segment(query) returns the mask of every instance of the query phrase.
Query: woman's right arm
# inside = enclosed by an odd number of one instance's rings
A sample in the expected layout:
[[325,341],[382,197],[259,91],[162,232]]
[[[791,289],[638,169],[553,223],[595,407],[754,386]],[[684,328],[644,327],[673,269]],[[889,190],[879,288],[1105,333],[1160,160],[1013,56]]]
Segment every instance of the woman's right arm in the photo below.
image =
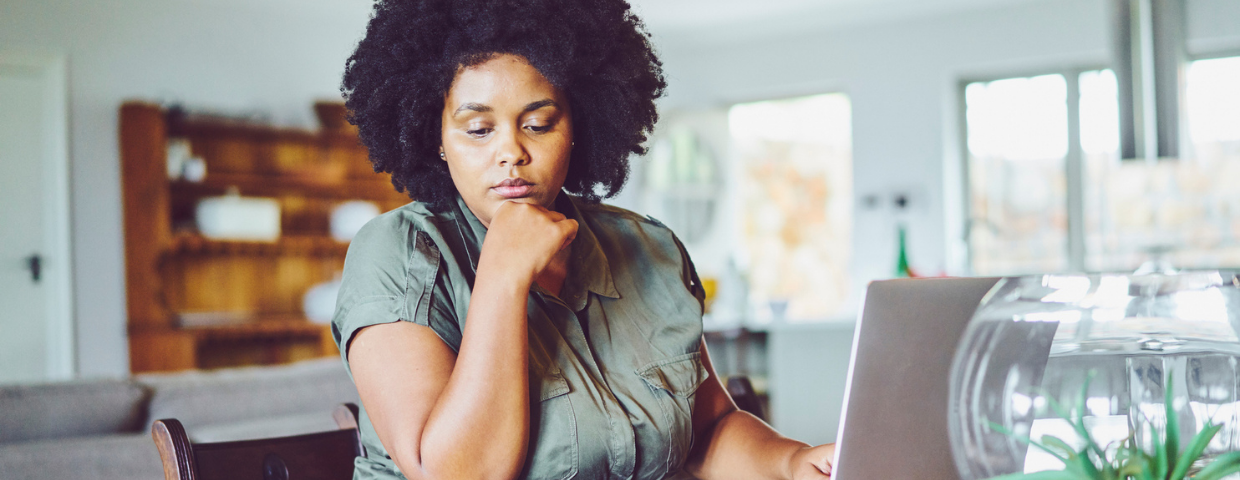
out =
[[392,322],[359,329],[348,348],[348,361],[361,398],[378,437],[400,470],[408,479],[511,479],[521,473],[529,435],[528,347],[526,310],[528,293],[534,279],[575,236],[577,224],[541,207],[506,202],[495,212],[480,257],[459,351],[457,355],[429,328],[408,322]]

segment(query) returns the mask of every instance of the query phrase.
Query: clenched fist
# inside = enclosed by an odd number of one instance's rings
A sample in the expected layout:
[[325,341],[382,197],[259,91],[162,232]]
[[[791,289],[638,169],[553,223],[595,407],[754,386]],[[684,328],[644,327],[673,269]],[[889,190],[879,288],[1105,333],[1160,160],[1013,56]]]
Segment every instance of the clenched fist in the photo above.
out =
[[547,267],[558,252],[569,246],[576,236],[578,225],[576,221],[536,204],[507,201],[500,204],[493,214],[483,246],[479,262],[480,266],[485,264],[491,272],[507,276],[512,274],[511,280],[519,282],[531,282]]

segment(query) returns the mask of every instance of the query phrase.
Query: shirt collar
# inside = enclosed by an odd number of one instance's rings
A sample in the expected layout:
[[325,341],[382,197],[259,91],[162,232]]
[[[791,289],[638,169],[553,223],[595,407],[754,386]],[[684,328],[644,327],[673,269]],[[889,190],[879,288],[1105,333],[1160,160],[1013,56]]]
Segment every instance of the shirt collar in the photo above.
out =
[[[565,192],[561,191],[556,200],[556,210],[578,223],[577,234],[572,244],[567,275],[561,288],[560,297],[573,311],[579,311],[584,308],[588,299],[587,291],[610,298],[620,298],[619,294],[615,287],[608,260],[599,242],[579,208],[581,200]],[[457,214],[463,221],[456,222],[470,255],[471,267],[476,274],[477,263],[487,230],[467,206],[462,198],[457,194],[456,203]],[[549,295],[545,290],[535,284],[533,290]]]

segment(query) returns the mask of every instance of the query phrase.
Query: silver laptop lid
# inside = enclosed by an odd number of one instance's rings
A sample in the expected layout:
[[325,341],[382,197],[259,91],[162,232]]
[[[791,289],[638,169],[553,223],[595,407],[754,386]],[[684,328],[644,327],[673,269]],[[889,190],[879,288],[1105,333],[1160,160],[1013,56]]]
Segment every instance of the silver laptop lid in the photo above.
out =
[[995,278],[879,280],[869,285],[854,337],[833,474],[836,480],[958,479],[952,458],[946,422],[950,368],[957,344],[981,299],[999,279]]

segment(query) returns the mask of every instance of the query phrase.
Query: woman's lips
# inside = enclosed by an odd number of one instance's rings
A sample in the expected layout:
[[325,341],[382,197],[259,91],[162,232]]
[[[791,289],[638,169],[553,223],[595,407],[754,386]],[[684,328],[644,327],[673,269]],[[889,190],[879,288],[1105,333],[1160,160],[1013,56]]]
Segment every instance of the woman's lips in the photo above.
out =
[[521,178],[509,178],[500,182],[491,188],[498,194],[508,199],[526,197],[532,193],[534,184]]
[[520,198],[528,196],[533,190],[532,185],[527,184],[525,185],[497,186],[491,188],[501,196],[507,198]]

